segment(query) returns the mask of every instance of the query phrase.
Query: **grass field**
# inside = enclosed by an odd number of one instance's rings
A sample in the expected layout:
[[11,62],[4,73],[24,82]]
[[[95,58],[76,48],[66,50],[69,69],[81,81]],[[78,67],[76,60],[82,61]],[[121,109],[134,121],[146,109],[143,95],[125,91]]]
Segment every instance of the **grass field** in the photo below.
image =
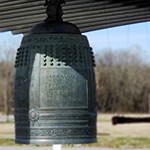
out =
[[[129,124],[119,125],[113,126],[111,123],[111,119],[113,115],[107,114],[99,114],[97,120],[97,139],[98,139],[97,143],[91,144],[90,145],[86,144],[83,146],[93,146],[104,147],[123,148],[150,148],[150,125],[149,123],[133,124]],[[14,145],[14,123],[12,122],[10,123],[0,123],[0,145]],[[125,116],[140,116],[140,117],[144,116],[144,117],[149,115],[142,114],[136,115],[132,114],[128,114]]]

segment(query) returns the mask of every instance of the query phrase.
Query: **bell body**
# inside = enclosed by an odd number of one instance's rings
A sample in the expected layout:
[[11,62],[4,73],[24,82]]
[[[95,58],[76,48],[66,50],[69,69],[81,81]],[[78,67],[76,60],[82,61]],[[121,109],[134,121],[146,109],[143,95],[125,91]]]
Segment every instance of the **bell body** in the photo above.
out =
[[95,88],[95,80],[93,66],[93,56],[86,37],[82,35],[78,34],[50,33],[44,34],[31,34],[24,37],[22,41],[21,46],[18,50],[16,60],[16,70],[15,93],[15,123],[16,141],[17,143],[48,144],[66,144],[89,143],[96,141],[96,111]]

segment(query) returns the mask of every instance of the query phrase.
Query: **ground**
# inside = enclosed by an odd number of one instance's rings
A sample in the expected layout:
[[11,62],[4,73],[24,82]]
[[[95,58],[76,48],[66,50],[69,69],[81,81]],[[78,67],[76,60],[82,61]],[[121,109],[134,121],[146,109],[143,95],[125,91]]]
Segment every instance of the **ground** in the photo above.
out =
[[[96,147],[88,148],[80,147],[68,148],[64,148],[63,146],[62,150],[118,150],[118,149],[104,148],[94,148]],[[1,147],[0,145],[0,150],[25,150],[28,148],[26,147],[17,147],[13,146],[9,147],[11,146],[7,147],[9,146],[5,147]],[[52,150],[52,147],[28,147],[29,150]],[[142,150],[140,149],[119,149],[122,150]],[[144,150],[150,150],[148,149],[141,149]]]

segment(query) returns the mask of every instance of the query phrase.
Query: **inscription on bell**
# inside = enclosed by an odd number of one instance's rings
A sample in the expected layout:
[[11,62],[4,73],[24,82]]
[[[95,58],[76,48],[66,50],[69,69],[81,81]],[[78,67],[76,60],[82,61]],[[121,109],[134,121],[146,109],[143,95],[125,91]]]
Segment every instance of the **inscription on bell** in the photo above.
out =
[[[62,75],[62,70],[60,69],[55,69],[52,75],[52,71],[50,69],[49,72],[50,74],[47,73],[47,70],[43,69],[41,77],[40,95],[41,103],[41,107],[64,107],[82,107],[86,108],[88,106],[87,93],[88,92],[86,86],[87,88],[87,83],[86,79],[83,78],[81,74],[77,73],[77,72],[73,74],[71,69],[66,70],[64,75],[63,73]],[[42,78],[48,80],[43,81]],[[57,73],[54,72],[56,71]]]
[[67,83],[68,86],[72,86],[72,81],[74,80],[78,80],[78,77],[75,75],[63,75],[59,74],[61,75],[49,75],[48,77],[49,81],[50,81],[52,82],[47,82],[47,88],[52,89],[61,88],[59,89],[63,88],[67,87],[66,86],[65,87],[64,82],[68,82]]

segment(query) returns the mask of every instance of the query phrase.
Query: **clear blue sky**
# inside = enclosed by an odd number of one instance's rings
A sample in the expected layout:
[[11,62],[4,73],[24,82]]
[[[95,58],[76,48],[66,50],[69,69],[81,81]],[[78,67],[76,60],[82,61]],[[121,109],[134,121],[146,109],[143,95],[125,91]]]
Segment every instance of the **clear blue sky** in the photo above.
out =
[[143,22],[145,23],[140,23],[136,24],[128,25],[117,27],[107,29],[96,31],[86,33],[90,42],[90,44],[93,48],[96,54],[102,51],[103,50],[109,49],[116,50],[121,50],[125,49],[126,50],[131,49],[140,53],[144,56],[149,58],[150,60],[150,22]]
[[[146,60],[150,60],[150,22],[146,22],[137,24],[129,25],[128,25],[117,27],[106,29],[94,31],[92,32],[84,33],[82,34],[87,35],[91,46],[93,49],[95,53],[99,53],[103,50],[109,49],[113,50],[117,50],[128,49],[137,50],[137,52],[141,53]],[[19,46],[23,35],[12,35],[11,32],[3,32],[5,33],[0,33],[0,44],[1,48],[0,49],[0,54],[1,52],[0,58],[3,57],[5,50],[10,49],[14,50],[15,51]]]

